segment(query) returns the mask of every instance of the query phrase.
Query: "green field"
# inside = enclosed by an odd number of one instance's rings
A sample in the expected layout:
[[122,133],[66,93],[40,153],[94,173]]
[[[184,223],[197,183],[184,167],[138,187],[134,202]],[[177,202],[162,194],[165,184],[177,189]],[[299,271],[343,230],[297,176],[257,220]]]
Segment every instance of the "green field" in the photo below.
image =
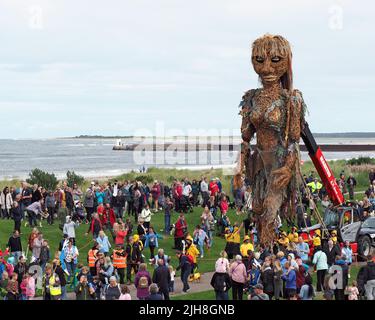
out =
[[[204,258],[199,260],[199,268],[200,272],[212,271],[215,262],[219,255],[220,251],[224,249],[225,243],[224,239],[215,236],[213,246],[209,251],[206,250]],[[84,236],[88,228],[88,225],[82,223],[76,230],[76,238],[77,246],[80,252],[79,259],[79,263],[85,264],[87,260],[87,251],[91,248],[92,240],[92,236]],[[42,223],[43,227],[39,229],[43,232],[45,239],[49,240],[51,255],[58,249],[58,245],[62,237],[62,232],[58,227],[58,222],[56,221],[54,225],[50,226],[45,222]],[[4,249],[14,226],[13,221],[9,220],[0,220],[0,249]],[[174,243],[173,236],[167,235],[163,235],[163,239],[159,240],[159,248],[165,249],[166,253],[171,256],[174,267],[178,264],[175,257],[175,250],[171,250]],[[191,233],[194,231],[194,227],[200,223],[200,216],[202,212],[202,208],[196,207],[193,212],[186,214],[186,219],[188,224],[188,228]],[[151,224],[155,226],[158,233],[162,234],[161,230],[164,229],[164,212],[158,212],[152,216]],[[31,228],[22,226],[22,233],[21,237],[23,246],[26,250],[27,238],[31,230]],[[236,220],[241,222],[244,217],[236,215],[233,210],[230,210],[229,215],[231,221],[233,224]],[[173,213],[171,219],[171,223],[177,222],[178,213]],[[147,259],[149,258],[149,251],[146,247],[144,254]],[[112,243],[112,239],[109,231],[105,233],[109,236]]]
[[[147,173],[143,173],[131,172],[109,180],[113,181],[116,179],[120,181],[126,180],[138,180],[149,183],[156,179],[165,183],[170,183],[175,179],[181,179],[188,177],[190,181],[194,179],[199,180],[201,176],[205,176],[209,179],[213,177],[219,177],[223,185],[224,191],[230,195],[230,181],[232,176],[220,169],[204,170],[187,170],[150,168]],[[215,236],[212,248],[208,251],[206,250],[204,258],[198,260],[199,266],[199,271],[203,273],[213,271],[215,262],[219,255],[220,251],[224,249],[225,245],[224,239]],[[91,236],[84,236],[89,226],[83,223],[76,230],[76,238],[77,246],[80,252],[79,259],[79,263],[87,264],[87,253],[93,243]],[[43,227],[40,229],[49,242],[52,258],[57,250],[59,242],[62,238],[62,232],[58,227],[58,221],[51,227],[43,220]],[[353,172],[358,182],[356,199],[363,199],[363,192],[368,186],[368,167],[364,168]],[[0,249],[4,250],[9,237],[13,229],[13,221],[9,220],[0,220]],[[172,264],[176,267],[178,263],[174,254],[173,245],[173,236],[167,235],[163,235],[163,239],[159,240],[159,248],[163,248],[172,259]],[[186,218],[190,232],[192,233],[196,225],[200,223],[200,216],[202,212],[202,208],[196,207],[192,213],[186,214]],[[330,161],[329,163],[337,178],[343,169],[346,175],[352,172],[352,167],[346,165],[344,161]],[[202,292],[178,296],[173,299],[214,299],[214,295],[213,291]],[[158,212],[152,218],[151,224],[154,226],[156,231],[161,234],[164,227],[164,212]],[[27,245],[27,238],[32,228],[22,226],[22,243],[25,252]],[[228,215],[232,224],[236,221],[241,222],[245,216],[237,216],[233,210],[229,210]],[[19,186],[21,182],[14,180],[10,181],[0,181],[0,190],[5,186]],[[302,167],[302,172],[308,174],[314,169],[311,161],[306,161]],[[358,272],[358,267],[353,267],[351,271],[353,280]],[[178,213],[173,213],[171,219],[171,223],[175,223],[178,217]],[[81,187],[83,191],[89,184],[91,180],[85,180],[84,184]],[[149,257],[149,250],[145,249],[144,254],[147,260]],[[108,230],[106,233],[112,242],[111,234]]]

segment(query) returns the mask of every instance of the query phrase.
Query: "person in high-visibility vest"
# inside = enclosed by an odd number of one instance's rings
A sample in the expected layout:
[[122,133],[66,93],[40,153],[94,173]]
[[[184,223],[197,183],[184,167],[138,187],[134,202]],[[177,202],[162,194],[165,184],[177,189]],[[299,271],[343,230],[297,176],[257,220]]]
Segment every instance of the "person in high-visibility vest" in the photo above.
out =
[[97,254],[99,251],[98,246],[99,246],[97,242],[96,241],[94,245],[88,252],[87,259],[88,265],[90,269],[90,274],[93,276],[95,276],[97,272],[96,268],[95,267],[95,262],[97,259]]
[[60,282],[60,280],[58,276],[54,271],[51,264],[47,264],[45,267],[45,274],[43,277],[42,282],[43,294],[44,300],[61,300],[61,296],[62,292]]
[[306,185],[310,188],[310,189],[313,195],[317,195],[321,189],[323,185],[315,178],[314,179],[314,180]]
[[127,263],[126,262],[127,256],[126,252],[121,244],[117,244],[116,247],[117,248],[113,250],[112,258],[113,256],[113,265],[120,279],[120,284],[124,284],[125,276],[125,271],[127,267]]

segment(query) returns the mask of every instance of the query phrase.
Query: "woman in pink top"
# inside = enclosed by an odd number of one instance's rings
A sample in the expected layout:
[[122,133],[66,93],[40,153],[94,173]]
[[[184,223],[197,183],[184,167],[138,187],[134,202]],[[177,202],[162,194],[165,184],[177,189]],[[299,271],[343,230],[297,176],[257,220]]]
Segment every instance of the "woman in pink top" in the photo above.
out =
[[119,224],[119,228],[116,233],[115,242],[116,245],[119,244],[123,246],[125,242],[125,238],[127,235],[127,229],[124,230],[124,226],[123,224]]
[[247,275],[246,268],[242,261],[242,257],[238,254],[235,258],[235,260],[231,265],[229,270],[229,274],[231,278],[232,282],[232,288],[233,300],[242,300],[243,298],[243,292],[244,286],[247,280]]
[[219,273],[227,273],[229,270],[229,262],[227,258],[227,254],[225,251],[221,251],[220,256],[220,258],[216,261],[215,266],[215,271]]

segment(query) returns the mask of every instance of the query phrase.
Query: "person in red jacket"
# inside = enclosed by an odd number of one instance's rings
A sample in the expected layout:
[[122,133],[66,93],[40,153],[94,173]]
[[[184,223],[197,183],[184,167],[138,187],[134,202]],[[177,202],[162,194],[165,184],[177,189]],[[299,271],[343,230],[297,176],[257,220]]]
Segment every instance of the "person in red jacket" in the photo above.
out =
[[182,197],[183,189],[181,182],[178,181],[176,184],[175,191],[176,196],[175,194],[176,207],[175,205],[176,211],[181,212],[182,209],[181,202]]
[[86,236],[90,233],[94,234],[93,235],[93,239],[97,239],[98,235],[99,237],[99,232],[103,229],[102,224],[97,213],[95,213],[92,218],[91,223],[90,223],[88,231],[86,232]]
[[215,197],[217,196],[219,192],[219,188],[217,184],[215,177],[210,183],[209,186],[210,195]]
[[159,209],[159,203],[158,205],[160,194],[161,192],[159,183],[158,183],[155,179],[154,184],[151,190],[152,197],[154,204],[154,210],[156,213]]
[[118,225],[118,229],[114,231],[116,236],[115,239],[115,243],[116,245],[121,244],[119,245],[124,245],[126,236],[128,235],[128,230],[124,224],[123,223],[119,223]]
[[226,214],[228,210],[229,206],[226,196],[223,196],[220,202],[220,210],[222,214]]
[[305,283],[306,274],[306,270],[304,266],[303,267],[302,259],[298,258],[296,260],[298,266],[298,270],[296,270],[296,279],[297,293],[299,293],[301,288]]
[[116,221],[116,217],[113,208],[111,208],[109,203],[107,203],[104,208],[103,215],[106,219],[106,224],[110,223],[110,227],[113,227],[113,225]]
[[187,232],[187,225],[184,214],[182,213],[181,213],[176,223],[175,224],[175,232],[174,237],[175,245],[174,249],[182,250],[182,241],[184,238]]

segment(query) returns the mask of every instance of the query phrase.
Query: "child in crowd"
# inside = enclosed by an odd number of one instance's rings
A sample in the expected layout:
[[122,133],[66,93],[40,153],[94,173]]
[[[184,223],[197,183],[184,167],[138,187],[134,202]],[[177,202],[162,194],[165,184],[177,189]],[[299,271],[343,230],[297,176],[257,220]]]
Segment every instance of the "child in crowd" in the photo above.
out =
[[26,273],[23,279],[22,280],[20,287],[21,289],[21,296],[22,300],[30,300],[34,298],[35,294],[35,280],[30,273]]
[[209,240],[207,235],[205,231],[202,229],[200,225],[197,225],[195,229],[193,234],[194,244],[198,245],[199,247],[200,254],[200,258],[203,258],[204,256],[204,246],[205,242],[207,244]]
[[357,285],[357,281],[353,280],[352,283],[352,285],[347,287],[348,299],[349,300],[358,300],[359,291]]
[[43,272],[44,272],[45,266],[48,262],[50,259],[50,249],[47,240],[43,240],[42,246],[41,249],[39,258],[39,262]]
[[128,286],[124,284],[121,284],[120,286],[121,294],[119,298],[119,300],[132,300],[130,293],[130,290]]
[[171,280],[169,284],[169,292],[174,292],[174,282],[175,274],[176,274],[175,270],[174,270],[172,265],[169,265],[168,268],[171,278]]
[[163,237],[156,233],[155,232],[153,227],[150,227],[148,231],[144,237],[145,241],[145,248],[149,247],[150,251],[150,259],[152,259],[155,255],[155,248],[158,248],[158,239],[163,239],[161,238]]

